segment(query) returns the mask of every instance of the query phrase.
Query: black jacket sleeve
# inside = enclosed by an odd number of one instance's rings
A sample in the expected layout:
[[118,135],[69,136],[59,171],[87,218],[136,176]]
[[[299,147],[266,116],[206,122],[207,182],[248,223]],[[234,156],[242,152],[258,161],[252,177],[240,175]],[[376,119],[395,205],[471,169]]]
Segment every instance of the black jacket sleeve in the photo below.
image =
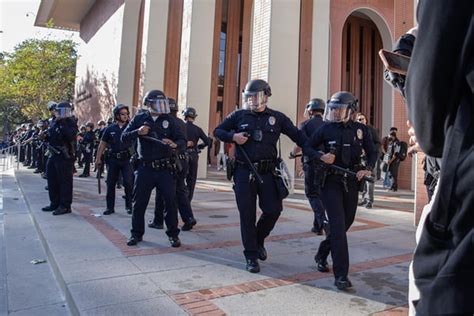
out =
[[288,117],[282,113],[281,115],[282,117],[282,133],[286,135],[294,142],[298,145],[298,146],[303,147],[307,139],[307,138],[304,132],[296,127]]
[[139,135],[138,134],[138,130],[142,125],[142,121],[139,115],[136,115],[124,130],[121,136],[121,142],[125,144],[126,145],[130,145],[134,143],[137,139]]
[[216,127],[214,131],[214,136],[218,139],[226,143],[232,143],[233,141],[234,130],[236,130],[236,118],[239,112],[235,111],[234,111],[225,118],[223,122]]
[[419,22],[418,33],[407,76],[406,88],[409,117],[415,129],[418,141],[421,147],[426,154],[437,157],[442,155],[446,131],[446,127],[452,123],[454,117],[461,98],[462,91],[466,88],[466,76],[467,62],[472,62],[473,50],[472,25],[474,1],[470,0],[446,1],[436,1],[420,0],[417,14]]

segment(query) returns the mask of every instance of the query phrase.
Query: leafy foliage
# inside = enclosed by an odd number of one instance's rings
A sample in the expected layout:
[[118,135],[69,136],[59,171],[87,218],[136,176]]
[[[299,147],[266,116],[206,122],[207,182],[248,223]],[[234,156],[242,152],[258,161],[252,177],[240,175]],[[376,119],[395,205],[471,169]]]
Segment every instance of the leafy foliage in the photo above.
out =
[[29,39],[16,46],[13,53],[4,53],[0,61],[0,115],[7,115],[11,123],[18,123],[14,121],[23,115],[32,120],[49,117],[46,105],[49,100],[60,101],[65,100],[72,101],[74,93],[75,70],[77,57],[77,44],[70,40],[57,41],[45,39]]

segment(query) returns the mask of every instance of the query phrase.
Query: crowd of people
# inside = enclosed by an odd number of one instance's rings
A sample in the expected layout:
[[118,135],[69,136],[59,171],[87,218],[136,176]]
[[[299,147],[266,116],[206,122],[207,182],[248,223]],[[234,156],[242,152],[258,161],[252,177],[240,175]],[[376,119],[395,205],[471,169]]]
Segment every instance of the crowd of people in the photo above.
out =
[[[428,8],[427,1],[421,1],[418,13],[420,25],[401,37],[396,44],[395,52],[412,57],[407,76],[386,70],[386,78],[406,98],[409,111],[410,147],[397,136],[398,129],[394,126],[382,140],[377,130],[368,124],[367,116],[359,112],[358,100],[352,93],[345,91],[336,92],[326,103],[321,99],[311,99],[305,109],[307,120],[298,127],[283,113],[268,107],[272,92],[269,83],[261,79],[249,80],[242,94],[242,108],[231,113],[213,130],[218,169],[226,169],[228,178],[233,180],[233,186],[240,217],[240,230],[247,270],[252,273],[260,272],[260,261],[267,260],[265,241],[275,226],[283,208],[282,201],[288,194],[281,176],[280,134],[286,134],[296,145],[290,154],[291,159],[301,156],[305,178],[305,193],[314,212],[312,232],[327,235],[321,242],[314,258],[319,272],[330,272],[327,258],[331,253],[335,287],[342,290],[352,287],[349,277],[349,251],[346,233],[354,222],[357,206],[372,207],[374,200],[374,179],[383,178],[387,190],[397,191],[400,162],[417,151],[425,151],[425,183],[431,201],[423,216],[417,237],[419,242],[413,261],[413,276],[419,292],[410,295],[419,315],[430,315],[436,313],[466,314],[474,311],[471,297],[474,285],[472,187],[472,140],[467,131],[471,129],[474,85],[472,1],[461,1],[455,6],[446,2],[437,2]],[[100,176],[104,163],[107,167],[107,205],[103,215],[115,214],[115,189],[119,182],[125,187],[126,212],[131,214],[132,229],[127,244],[133,247],[142,241],[145,230],[145,212],[153,190],[157,189],[154,217],[147,227],[163,229],[166,222],[166,233],[172,247],[180,247],[178,211],[184,223],[180,230],[191,230],[196,223],[191,204],[196,180],[199,152],[206,147],[210,148],[211,139],[194,123],[198,113],[189,106],[182,112],[186,122],[177,117],[178,104],[159,90],[150,90],[144,97],[141,109],[130,121],[129,107],[119,104],[113,108],[113,116],[107,123],[100,121],[97,129],[89,122],[78,128],[72,113],[72,104],[65,102],[48,104],[51,119],[21,125],[10,140],[14,144],[19,144],[18,160],[47,178],[50,204],[42,209],[57,215],[71,213],[72,178],[75,167],[84,168],[80,177],[89,177],[92,161]],[[453,45],[445,45],[442,40],[453,36]],[[262,213],[257,219],[257,201]],[[439,81],[449,73],[451,80]]]

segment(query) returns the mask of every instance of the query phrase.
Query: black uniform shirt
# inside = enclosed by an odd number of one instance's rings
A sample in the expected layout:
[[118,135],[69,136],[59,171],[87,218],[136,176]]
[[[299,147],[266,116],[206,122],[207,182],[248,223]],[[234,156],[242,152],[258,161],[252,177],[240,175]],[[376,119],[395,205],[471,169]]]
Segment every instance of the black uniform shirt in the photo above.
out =
[[[292,140],[302,147],[306,140],[304,133],[296,128],[296,127],[287,116],[280,112],[267,107],[263,112],[255,112],[248,110],[237,110],[230,114],[214,131],[214,135],[219,139],[227,143],[232,143],[234,133],[247,132],[251,135],[245,144],[241,145],[247,153],[252,162],[256,162],[260,160],[276,160],[277,156],[277,149],[276,145],[281,133],[285,134]],[[246,161],[241,151],[237,149],[236,154],[236,159],[242,161]],[[258,141],[259,137],[262,140]]]
[[49,128],[47,133],[48,137],[48,141],[51,146],[58,147],[65,146],[69,144],[74,141],[77,134],[78,130],[77,124],[73,120],[69,118],[59,119],[54,120],[52,124]]
[[88,148],[91,148],[92,145],[95,141],[95,135],[93,131],[87,131],[89,132],[85,132],[81,143]]
[[473,0],[443,1],[434,1],[420,0],[418,5],[417,16],[419,22],[418,33],[407,76],[406,88],[407,92],[407,102],[409,117],[415,129],[417,139],[423,151],[430,156],[441,157],[448,128],[453,122],[462,98],[472,99],[472,92],[474,88],[473,53],[473,42],[474,34],[472,26],[473,20]]
[[118,153],[126,151],[129,149],[130,145],[124,144],[126,143],[121,142],[121,136],[126,127],[127,127],[128,123],[124,124],[122,128],[116,123],[114,123],[105,128],[101,141],[102,141],[106,142],[109,146],[111,154],[112,153]]
[[[320,128],[322,126],[326,124],[323,120],[321,115],[314,115],[313,117],[305,121],[300,124],[299,129],[303,132],[306,137],[306,138],[310,138],[314,132]],[[319,150],[324,150],[322,143],[318,149]]]
[[185,137],[178,127],[175,119],[169,115],[159,115],[155,122],[151,115],[147,110],[136,115],[135,116],[122,133],[121,140],[127,146],[131,145],[134,141],[138,139],[137,151],[139,155],[139,158],[145,161],[149,161],[166,158],[170,158],[172,155],[172,149],[170,146],[166,145],[139,137],[138,130],[141,126],[146,125],[152,128],[146,136],[149,136],[160,140],[165,138],[170,139],[177,144],[179,150],[185,147]]
[[[187,134],[187,139],[188,141],[192,141],[194,145],[193,149],[197,151],[198,148],[201,149],[205,147],[210,145],[210,140],[199,126],[196,126],[193,122],[189,121],[185,122]],[[203,142],[203,144],[201,144],[197,145],[200,138]]]
[[[172,116],[172,118],[174,118],[178,127],[183,135],[186,141],[188,140],[187,133],[187,126],[185,122],[181,119],[177,117]],[[184,153],[186,149],[184,145],[183,148],[177,149],[177,152],[180,153]]]
[[[359,165],[361,161],[362,148],[367,153],[368,167],[373,168],[377,159],[376,152],[371,135],[365,125],[357,122],[350,121],[346,124],[338,123],[329,123],[323,126],[312,135],[305,144],[303,150],[305,155],[309,156],[311,160],[320,158],[323,154],[330,152],[333,147],[335,151],[336,158],[334,164],[341,167],[346,168],[353,169],[355,165]],[[324,153],[318,151],[318,147],[322,144],[324,147]],[[345,150],[349,152],[346,162],[343,156]]]

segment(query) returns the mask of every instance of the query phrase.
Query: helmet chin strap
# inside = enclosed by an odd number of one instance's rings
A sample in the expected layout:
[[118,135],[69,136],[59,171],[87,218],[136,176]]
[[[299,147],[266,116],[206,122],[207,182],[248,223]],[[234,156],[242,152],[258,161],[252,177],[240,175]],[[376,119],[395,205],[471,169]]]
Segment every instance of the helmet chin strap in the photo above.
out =
[[256,106],[250,106],[251,111],[256,112],[260,112],[259,110],[265,109],[266,105],[266,103],[262,103]]

